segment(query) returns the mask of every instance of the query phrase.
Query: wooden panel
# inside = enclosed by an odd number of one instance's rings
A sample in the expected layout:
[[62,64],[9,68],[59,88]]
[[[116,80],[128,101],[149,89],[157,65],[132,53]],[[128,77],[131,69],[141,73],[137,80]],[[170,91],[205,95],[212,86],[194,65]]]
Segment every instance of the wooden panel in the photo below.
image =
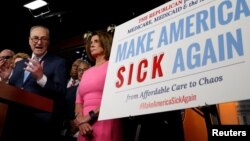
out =
[[185,109],[185,115],[183,123],[184,125],[185,141],[207,141],[207,130],[205,120],[204,118],[193,110],[191,109]]
[[8,104],[2,103],[0,103],[0,136],[1,138],[1,134],[3,130],[5,120],[8,108]]
[[230,102],[226,103],[218,104],[218,109],[221,121],[221,124],[224,125],[236,125],[240,124],[238,122],[237,115],[236,102]]
[[52,112],[53,108],[53,101],[49,99],[33,93],[22,90],[13,86],[7,85],[4,83],[0,82],[0,99],[1,99],[5,102],[13,102],[24,105],[29,107],[34,108],[41,110],[47,111],[48,112]]

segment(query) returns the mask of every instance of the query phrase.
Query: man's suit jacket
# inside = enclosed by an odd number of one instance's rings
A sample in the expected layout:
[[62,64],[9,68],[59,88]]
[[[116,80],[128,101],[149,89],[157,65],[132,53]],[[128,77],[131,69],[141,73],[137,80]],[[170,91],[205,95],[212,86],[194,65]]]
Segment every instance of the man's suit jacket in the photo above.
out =
[[54,140],[58,140],[63,119],[64,101],[66,90],[67,79],[66,76],[66,64],[65,60],[61,58],[47,53],[42,59],[41,61],[44,61],[43,72],[47,77],[47,81],[44,87],[40,86],[34,76],[31,74],[28,76],[25,82],[23,82],[24,76],[24,68],[26,67],[25,62],[28,62],[28,60],[24,60],[17,62],[12,75],[9,81],[9,84],[23,89],[23,90],[31,92],[48,98],[53,100],[53,112],[47,112],[28,108],[24,106],[14,104],[9,106],[8,114],[7,119],[1,140],[6,141],[13,141],[20,140],[31,141],[35,140],[37,141]]
[[13,73],[10,79],[9,84],[20,88],[30,92],[52,99],[54,103],[53,104],[54,108],[52,113],[42,112],[36,112],[37,116],[41,116],[39,117],[45,122],[49,122],[58,116],[60,116],[56,114],[61,112],[59,111],[62,111],[62,105],[63,99],[66,93],[66,86],[67,82],[66,73],[66,67],[65,60],[59,57],[47,53],[41,60],[40,62],[44,61],[43,71],[47,78],[47,81],[44,87],[41,87],[37,82],[36,78],[30,73],[25,82],[23,82],[24,76],[24,69],[26,66],[24,62],[26,62],[29,60],[23,60],[17,63],[13,71]]
[[66,109],[66,119],[69,120],[74,120],[75,116],[75,105],[76,97],[77,89],[79,85],[75,85],[77,86],[72,86],[68,88],[67,89],[67,93],[65,98],[66,102],[65,101],[66,105],[64,106],[66,106],[65,111]]

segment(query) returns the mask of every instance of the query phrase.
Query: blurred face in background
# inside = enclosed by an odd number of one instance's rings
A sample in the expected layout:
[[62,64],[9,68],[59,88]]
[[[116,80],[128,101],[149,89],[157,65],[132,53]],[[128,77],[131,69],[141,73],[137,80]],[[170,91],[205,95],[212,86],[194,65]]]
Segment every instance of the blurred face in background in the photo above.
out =
[[20,61],[24,59],[28,59],[29,57],[29,55],[25,53],[21,52],[18,52],[18,53],[14,55],[12,59],[12,64],[14,68],[15,66],[15,64]]
[[80,81],[85,70],[86,71],[89,67],[90,69],[90,65],[86,63],[83,63],[83,62],[79,64],[78,69],[78,78]]
[[29,44],[31,48],[31,49],[36,56],[39,57],[40,57],[46,53],[49,45],[49,33],[48,29],[41,27],[37,26],[39,27],[34,27],[32,30],[31,28],[29,40]]
[[13,63],[14,67],[16,63],[24,59],[20,57],[21,58],[16,58],[14,61],[14,65]]
[[82,60],[78,59],[74,61],[71,67],[71,69],[70,76],[74,79],[78,79],[78,67],[81,61]]
[[3,68],[7,68],[11,67],[12,62],[12,58],[14,54],[12,51],[8,50],[3,50],[0,54],[0,67]]

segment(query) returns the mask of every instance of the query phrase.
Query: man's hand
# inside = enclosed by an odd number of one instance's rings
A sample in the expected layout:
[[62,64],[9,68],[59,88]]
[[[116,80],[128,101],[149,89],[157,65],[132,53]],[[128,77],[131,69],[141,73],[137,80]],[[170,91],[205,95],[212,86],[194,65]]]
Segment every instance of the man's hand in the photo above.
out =
[[1,81],[5,81],[4,82],[8,81],[10,75],[12,70],[12,67],[6,64],[8,63],[6,59],[1,59],[0,62],[0,73]]
[[44,61],[41,62],[41,63],[36,59],[30,59],[29,57],[28,61],[29,59],[29,62],[25,62],[26,66],[26,68],[24,68],[25,70],[31,72],[32,75],[38,80],[40,80],[43,76],[43,69]]
[[93,131],[92,126],[88,123],[84,123],[80,125],[79,128],[79,133],[84,136],[89,135],[91,135]]
[[12,69],[11,67],[7,68],[5,70],[1,70],[0,73],[1,80],[5,82],[8,81],[9,77],[11,73]]

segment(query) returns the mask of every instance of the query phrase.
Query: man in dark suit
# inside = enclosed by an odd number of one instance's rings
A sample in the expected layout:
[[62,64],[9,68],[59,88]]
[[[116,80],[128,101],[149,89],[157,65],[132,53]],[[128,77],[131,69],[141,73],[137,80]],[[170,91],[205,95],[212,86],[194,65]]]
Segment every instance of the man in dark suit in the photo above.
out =
[[[78,127],[74,124],[75,116],[75,104],[77,92],[78,85],[69,87],[67,88],[67,92],[65,98],[65,108],[66,112],[65,116],[64,127],[63,127],[64,129],[62,133],[64,133],[65,141],[76,141],[77,139],[77,135],[76,137],[78,131]],[[86,61],[80,60],[82,59],[78,59],[76,60],[80,62],[79,63],[77,67],[77,76],[79,81],[81,81],[82,76],[85,71],[91,67],[91,65]]]
[[32,55],[31,59],[21,61],[17,63],[9,82],[9,84],[18,87],[22,89],[48,98],[53,100],[53,112],[46,112],[40,111],[33,109],[29,109],[26,107],[17,106],[13,106],[8,114],[7,125],[6,131],[7,135],[4,139],[10,141],[23,140],[28,141],[32,140],[37,141],[58,140],[60,134],[60,130],[62,123],[63,98],[65,97],[67,79],[66,76],[66,67],[65,60],[57,56],[48,53],[47,51],[49,44],[50,39],[49,32],[49,28],[42,26],[33,26],[30,31],[29,44],[32,51]]

